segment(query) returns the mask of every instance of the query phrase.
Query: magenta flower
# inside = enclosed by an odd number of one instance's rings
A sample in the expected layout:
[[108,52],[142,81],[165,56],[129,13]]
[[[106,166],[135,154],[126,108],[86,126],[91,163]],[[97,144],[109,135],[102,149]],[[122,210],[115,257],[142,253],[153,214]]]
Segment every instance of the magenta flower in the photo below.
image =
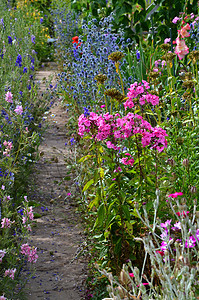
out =
[[23,107],[21,105],[17,105],[15,110],[13,110],[17,113],[15,114],[22,115],[23,111]]
[[168,249],[168,245],[164,240],[163,242],[162,240],[161,245],[160,247],[162,251],[166,251]]
[[188,210],[187,212],[183,211],[184,212],[178,212],[175,214],[179,216],[183,215],[184,217],[188,215],[190,212]]
[[188,240],[185,241],[185,248],[191,248],[195,247],[196,243],[196,241],[194,237],[195,236],[190,236]]
[[176,24],[178,21],[179,20],[182,18],[176,17],[172,20],[172,23]]
[[5,100],[10,103],[13,103],[13,99],[12,101],[13,97],[13,95],[9,90],[5,95]]
[[181,192],[176,192],[176,193],[168,195],[168,197],[177,198],[178,196],[182,196],[184,194]]

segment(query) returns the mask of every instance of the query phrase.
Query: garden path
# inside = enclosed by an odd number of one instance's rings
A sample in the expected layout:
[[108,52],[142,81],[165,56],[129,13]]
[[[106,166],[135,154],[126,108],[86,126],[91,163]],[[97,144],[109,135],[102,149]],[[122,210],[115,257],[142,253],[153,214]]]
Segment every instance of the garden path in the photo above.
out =
[[[32,200],[38,202],[39,206],[33,210],[37,212],[42,216],[36,219],[36,225],[33,229],[29,242],[37,248],[39,257],[37,262],[34,266],[36,267],[36,272],[29,281],[26,286],[27,292],[27,298],[31,300],[41,299],[68,300],[74,300],[83,299],[83,287],[86,275],[86,266],[85,259],[76,257],[81,248],[80,246],[83,241],[82,229],[79,216],[75,209],[74,199],[66,194],[71,191],[72,181],[66,181],[62,184],[58,184],[66,174],[67,170],[67,165],[64,157],[70,156],[72,151],[65,146],[67,136],[66,130],[67,112],[60,103],[58,99],[53,99],[54,103],[51,107],[47,117],[48,127],[43,136],[43,140],[39,148],[40,154],[40,159],[36,164],[33,176],[33,181],[34,191],[30,191]],[[47,68],[44,68],[37,73],[37,79],[40,80],[52,77],[56,70],[56,65],[51,63]],[[42,93],[46,92],[46,85],[42,82],[40,86]],[[55,78],[52,78],[52,84],[55,84]],[[26,274],[29,271],[27,266]]]

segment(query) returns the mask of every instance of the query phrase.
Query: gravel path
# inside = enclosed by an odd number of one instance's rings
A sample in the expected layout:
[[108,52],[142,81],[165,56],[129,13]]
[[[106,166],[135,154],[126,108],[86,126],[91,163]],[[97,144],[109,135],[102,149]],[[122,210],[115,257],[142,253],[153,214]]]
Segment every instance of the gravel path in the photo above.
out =
[[[66,132],[67,112],[56,99],[47,116],[49,126],[43,137],[43,140],[39,148],[40,154],[40,159],[35,168],[33,176],[34,188],[31,198],[41,204],[35,210],[42,215],[36,219],[36,225],[33,229],[29,243],[37,247],[39,257],[37,263],[35,264],[36,272],[26,285],[27,293],[27,298],[31,300],[39,299],[72,300],[84,299],[83,287],[86,276],[86,266],[85,259],[76,257],[84,240],[82,233],[82,229],[79,215],[75,210],[75,203],[67,193],[71,191],[72,181],[65,181],[58,186],[57,182],[67,175],[67,166],[64,157],[74,155],[65,145],[66,139]],[[37,73],[37,79],[41,80],[45,77],[47,78],[52,77],[56,69],[56,65],[52,64],[46,68]],[[41,83],[41,92],[45,92],[46,86]],[[52,83],[54,86],[55,82],[52,78]],[[29,271],[27,266],[26,273]]]

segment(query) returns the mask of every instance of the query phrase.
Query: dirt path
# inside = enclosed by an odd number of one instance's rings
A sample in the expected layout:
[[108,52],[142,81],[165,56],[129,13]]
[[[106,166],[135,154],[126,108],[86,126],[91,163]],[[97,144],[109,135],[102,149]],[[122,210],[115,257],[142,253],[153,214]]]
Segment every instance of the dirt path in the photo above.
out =
[[[33,176],[35,189],[31,198],[41,204],[35,210],[42,215],[37,221],[30,238],[30,243],[37,247],[39,257],[37,263],[35,264],[36,272],[26,285],[27,291],[27,298],[31,300],[39,299],[72,300],[84,299],[83,284],[86,274],[85,270],[86,266],[85,260],[76,258],[80,245],[84,242],[79,214],[75,212],[75,204],[71,196],[67,196],[68,192],[74,193],[71,189],[72,181],[66,181],[60,185],[54,182],[60,182],[61,179],[66,176],[67,168],[63,155],[71,155],[70,150],[65,146],[66,138],[66,128],[67,112],[60,104],[56,99],[47,116],[49,125],[39,149],[41,157],[37,164]],[[37,78],[41,80],[44,77],[48,78],[55,72],[56,66],[50,64],[50,68],[44,69],[37,74]],[[41,91],[45,92],[45,85],[41,83]],[[26,271],[28,274],[28,266]]]

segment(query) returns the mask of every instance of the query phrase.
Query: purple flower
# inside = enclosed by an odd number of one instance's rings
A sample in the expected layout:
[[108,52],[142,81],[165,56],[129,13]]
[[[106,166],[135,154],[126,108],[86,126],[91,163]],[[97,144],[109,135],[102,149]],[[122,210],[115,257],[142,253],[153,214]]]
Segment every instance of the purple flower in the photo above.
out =
[[40,25],[43,21],[43,16],[40,20]]
[[11,44],[12,46],[12,39],[9,35],[8,37],[8,44]]
[[24,66],[23,73],[27,73],[27,68],[25,67]]
[[17,57],[16,61],[15,66],[17,66],[21,67],[22,65],[22,58],[20,54],[17,56]]
[[138,61],[140,58],[140,53],[138,49],[136,52],[136,57]]
[[35,36],[33,35],[31,35],[31,42],[35,44]]

